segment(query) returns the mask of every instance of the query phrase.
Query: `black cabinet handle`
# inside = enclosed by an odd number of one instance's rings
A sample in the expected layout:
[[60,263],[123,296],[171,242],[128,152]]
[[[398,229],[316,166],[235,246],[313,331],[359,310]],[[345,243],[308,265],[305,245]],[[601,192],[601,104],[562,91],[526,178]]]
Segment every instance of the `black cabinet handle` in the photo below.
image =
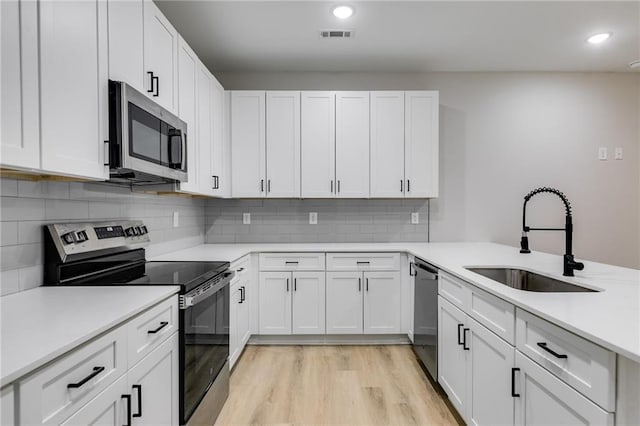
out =
[[154,334],[158,333],[158,332],[169,324],[168,322],[164,321],[162,321],[159,327],[153,330],[148,330],[148,334]]
[[215,175],[211,177],[214,179],[214,184],[212,189],[219,189],[219,176]]
[[471,330],[468,328],[464,328],[463,331],[463,349],[466,350],[470,350],[470,348],[466,346],[467,342],[467,331]]
[[297,291],[297,278],[294,278],[294,291]]
[[548,347],[546,342],[538,342],[537,345],[538,346],[555,357],[561,359],[565,359],[569,357],[565,354],[560,354],[554,351]]
[[132,388],[137,391],[138,402],[137,407],[137,411],[139,411],[131,416],[133,417],[142,417],[142,386],[139,384],[135,385],[132,385]]
[[461,339],[461,330],[464,325],[462,324],[458,324],[457,331],[457,335],[458,339],[457,340],[458,345],[463,345],[463,341]]
[[245,299],[244,294],[244,286],[241,286],[239,290],[240,290],[240,301],[237,303],[243,303]]
[[358,291],[361,292],[361,278],[358,278]]
[[286,291],[289,292],[289,278],[287,278],[286,281]]
[[370,264],[370,261],[358,261],[356,262],[358,265],[363,264]]
[[298,261],[285,261],[285,264],[296,264],[296,265],[300,262]]
[[399,181],[401,182],[400,189],[401,193],[404,192],[403,183],[404,183],[403,180]]
[[67,388],[79,388],[89,381],[90,380],[95,377],[103,371],[105,370],[105,367],[99,366],[93,368],[93,372],[80,381],[76,383],[72,383],[67,385]]
[[150,88],[146,91],[149,93],[153,93],[154,91],[154,77],[153,72],[149,71],[147,71],[147,73],[150,77]]
[[337,193],[340,193],[340,180],[338,180],[337,183]]
[[516,393],[515,386],[515,373],[521,370],[519,369],[521,368],[512,368],[511,371],[511,396],[514,397],[520,397],[520,393]]
[[260,192],[264,192],[264,179],[261,179],[260,184]]
[[131,426],[132,420],[131,400],[131,395],[125,394],[124,394],[120,397],[126,399],[127,407],[127,423],[123,426]]
[[267,184],[267,192],[271,192],[271,181],[272,180],[268,179]]
[[330,183],[330,192],[332,193],[334,192],[333,187],[333,180],[331,180]]
[[240,268],[235,272],[241,272],[246,268],[242,267]]
[[154,97],[158,97],[159,95],[159,77],[155,76],[152,77],[152,82],[154,79],[156,83],[155,86],[155,92],[153,95]]
[[410,180],[407,180],[407,192],[410,192]]
[[369,280],[370,279],[366,278],[365,282],[366,288],[367,293],[369,290]]

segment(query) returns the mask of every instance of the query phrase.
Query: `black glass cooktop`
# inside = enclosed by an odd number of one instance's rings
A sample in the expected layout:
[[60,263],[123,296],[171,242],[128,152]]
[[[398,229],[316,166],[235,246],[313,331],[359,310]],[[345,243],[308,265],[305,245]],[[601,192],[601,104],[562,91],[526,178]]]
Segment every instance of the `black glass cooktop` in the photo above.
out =
[[223,272],[229,268],[229,262],[164,262],[153,261],[120,266],[118,270],[90,277],[86,279],[74,280],[73,285],[179,285],[183,287],[182,291],[187,292]]

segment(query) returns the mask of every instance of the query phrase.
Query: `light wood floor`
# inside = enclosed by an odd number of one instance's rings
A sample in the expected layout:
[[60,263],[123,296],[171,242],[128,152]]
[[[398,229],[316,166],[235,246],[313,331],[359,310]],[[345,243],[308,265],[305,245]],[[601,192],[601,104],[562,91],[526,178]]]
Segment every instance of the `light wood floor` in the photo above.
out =
[[407,345],[394,346],[248,346],[232,373],[229,397],[216,423],[220,425],[271,424],[385,425],[459,425],[440,395],[436,392],[420,367],[411,347]]

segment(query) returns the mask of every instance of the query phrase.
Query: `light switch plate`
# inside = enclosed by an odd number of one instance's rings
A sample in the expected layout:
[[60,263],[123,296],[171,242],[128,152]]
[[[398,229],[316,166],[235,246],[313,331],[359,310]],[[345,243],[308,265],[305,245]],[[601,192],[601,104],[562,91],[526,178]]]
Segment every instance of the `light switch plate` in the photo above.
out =
[[179,225],[179,213],[178,211],[174,211],[173,214],[173,227],[178,227]]
[[607,160],[608,155],[606,147],[600,147],[598,151],[598,159],[602,161]]
[[317,212],[310,212],[309,215],[309,224],[310,224],[314,225],[318,223],[318,216]]
[[621,147],[616,147],[615,149],[614,156],[615,160],[622,160],[623,158],[623,148]]
[[246,225],[250,224],[251,222],[251,214],[249,213],[243,213],[243,224]]
[[419,212],[412,212],[411,215],[411,224],[419,224]]

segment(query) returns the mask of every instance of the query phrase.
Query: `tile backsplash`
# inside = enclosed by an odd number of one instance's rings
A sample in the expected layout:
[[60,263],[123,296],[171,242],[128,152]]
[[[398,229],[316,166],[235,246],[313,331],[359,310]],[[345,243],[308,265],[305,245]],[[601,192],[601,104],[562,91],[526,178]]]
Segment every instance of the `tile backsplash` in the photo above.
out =
[[[264,200],[206,200],[205,239],[206,243],[251,243],[274,242],[278,243],[349,242],[428,242],[428,200],[381,200],[321,199],[312,200],[266,199]],[[314,225],[309,224],[309,212],[318,212],[318,223]],[[420,224],[411,225],[411,212],[419,212]],[[243,213],[251,213],[251,223],[247,225],[243,224]]]
[[[54,222],[93,221],[134,218],[143,220],[150,231],[151,244],[146,247],[148,257],[204,243],[205,200],[178,196],[159,196],[154,194],[134,193],[127,188],[95,183],[17,180],[1,178],[0,185],[0,296],[36,287],[42,284],[43,268],[43,225]],[[173,211],[178,211],[179,227],[173,227]]]

